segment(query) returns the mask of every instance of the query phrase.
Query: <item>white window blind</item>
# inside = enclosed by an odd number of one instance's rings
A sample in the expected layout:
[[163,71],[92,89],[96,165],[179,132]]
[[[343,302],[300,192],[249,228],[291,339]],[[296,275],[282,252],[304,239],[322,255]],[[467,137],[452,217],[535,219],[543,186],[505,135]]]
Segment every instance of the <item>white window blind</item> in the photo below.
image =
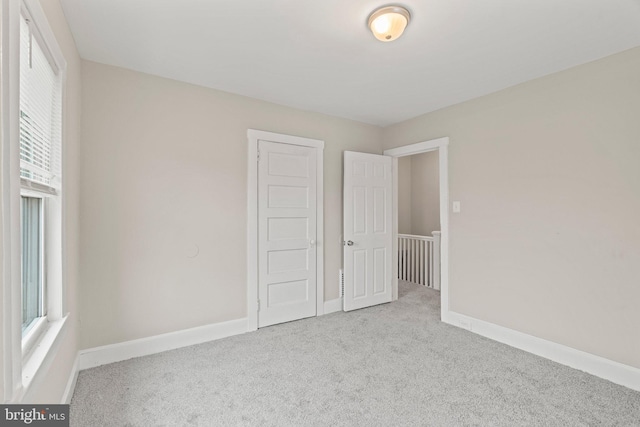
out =
[[55,188],[60,188],[61,154],[61,79],[57,69],[48,58],[47,51],[41,46],[40,39],[28,19],[22,16],[20,30],[20,171],[21,177]]

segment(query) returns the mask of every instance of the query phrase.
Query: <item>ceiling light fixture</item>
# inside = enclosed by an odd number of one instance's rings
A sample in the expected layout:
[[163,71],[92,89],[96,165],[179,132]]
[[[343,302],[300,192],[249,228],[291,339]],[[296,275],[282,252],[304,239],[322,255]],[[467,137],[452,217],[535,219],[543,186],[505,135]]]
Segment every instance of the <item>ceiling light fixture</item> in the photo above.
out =
[[399,6],[386,6],[375,10],[369,17],[368,22],[368,26],[371,30],[374,36],[380,41],[387,42],[395,40],[401,36],[409,23],[411,16],[409,12],[406,8]]

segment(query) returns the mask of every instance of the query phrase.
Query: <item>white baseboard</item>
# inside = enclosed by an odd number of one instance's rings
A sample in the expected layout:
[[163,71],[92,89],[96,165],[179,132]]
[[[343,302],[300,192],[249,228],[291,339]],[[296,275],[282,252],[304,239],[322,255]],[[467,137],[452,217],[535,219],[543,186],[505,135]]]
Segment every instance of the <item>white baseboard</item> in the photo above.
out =
[[70,404],[76,385],[78,376],[79,368],[78,370],[79,362],[79,354],[77,354],[73,364],[69,379],[63,395],[61,403],[64,404]]
[[80,351],[78,369],[83,370],[103,365],[180,348],[241,334],[247,332],[247,318],[234,320],[183,330],[99,347],[92,348]]
[[491,339],[528,352],[551,360],[564,365],[580,370],[634,390],[640,391],[640,369],[626,365],[569,347],[497,325],[450,311],[442,315],[442,321],[449,324],[462,328]]
[[324,314],[328,314],[340,311],[344,310],[343,309],[343,299],[341,298],[331,300],[327,301],[324,302]]

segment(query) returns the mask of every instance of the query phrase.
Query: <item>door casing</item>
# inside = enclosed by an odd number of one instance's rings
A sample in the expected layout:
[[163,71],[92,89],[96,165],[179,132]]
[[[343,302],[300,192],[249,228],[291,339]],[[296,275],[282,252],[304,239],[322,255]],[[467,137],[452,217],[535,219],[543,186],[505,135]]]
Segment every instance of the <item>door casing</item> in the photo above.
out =
[[324,210],[323,173],[323,155],[324,141],[313,139],[252,129],[248,129],[247,134],[248,144],[247,233],[247,331],[255,331],[258,327],[258,208],[258,140],[316,148],[317,152],[316,219],[317,217],[316,260],[316,316],[324,315],[324,223],[323,214]]
[[439,151],[439,188],[441,235],[441,256],[440,260],[441,266],[440,278],[441,306],[441,321],[449,322],[449,206],[448,159],[448,153],[449,137],[444,137],[403,146],[391,149],[384,150],[383,154],[394,157],[392,166],[393,182],[393,269],[392,300],[398,300],[398,273],[397,250],[398,218],[398,162],[396,158],[433,151]]

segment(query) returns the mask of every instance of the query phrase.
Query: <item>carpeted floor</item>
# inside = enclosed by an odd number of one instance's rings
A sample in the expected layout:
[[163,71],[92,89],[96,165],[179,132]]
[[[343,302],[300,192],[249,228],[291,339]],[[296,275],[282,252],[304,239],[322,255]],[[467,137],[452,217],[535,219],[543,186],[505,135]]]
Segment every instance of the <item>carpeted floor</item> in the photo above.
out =
[[257,332],[100,367],[80,372],[71,407],[71,426],[237,426],[456,426],[460,425],[501,426],[582,426],[607,425],[640,426],[640,393],[442,323],[439,319],[439,293],[417,285],[402,283],[398,302],[347,313],[337,313],[261,329]]

